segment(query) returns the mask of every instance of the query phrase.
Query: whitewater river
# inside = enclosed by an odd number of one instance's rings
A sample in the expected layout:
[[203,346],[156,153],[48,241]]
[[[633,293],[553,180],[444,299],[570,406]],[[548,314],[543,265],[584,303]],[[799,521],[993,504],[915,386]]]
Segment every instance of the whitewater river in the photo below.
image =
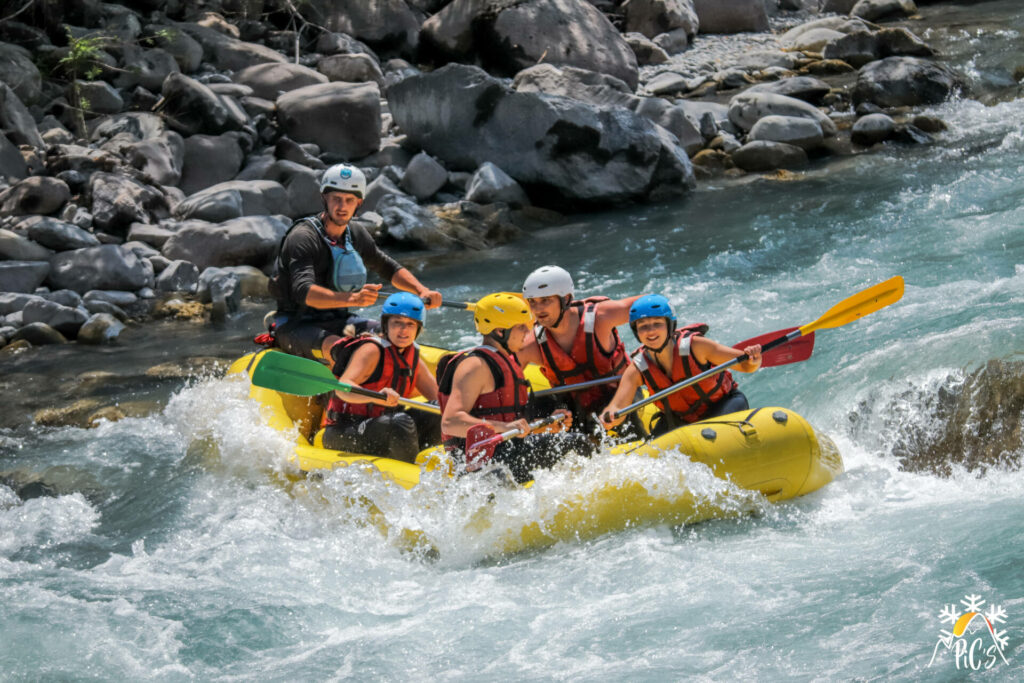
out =
[[[965,99],[932,110],[952,126],[933,147],[891,148],[809,170],[798,182],[759,181],[706,188],[685,202],[592,215],[482,256],[472,254],[429,269],[423,278],[454,299],[476,298],[490,289],[515,289],[534,267],[553,261],[576,274],[580,294],[666,293],[683,319],[711,323],[710,337],[726,342],[812,321],[846,296],[898,274],[907,281],[903,300],[846,327],[820,332],[811,359],[738,377],[752,404],[790,406],[835,440],[847,465],[839,479],[812,495],[776,506],[736,493],[739,519],[633,530],[514,557],[489,557],[487,542],[458,533],[487,492],[433,481],[418,493],[395,491],[362,471],[337,472],[307,487],[286,482],[288,437],[262,426],[243,380],[215,378],[139,388],[122,381],[124,398],[144,396],[163,406],[148,416],[104,423],[96,429],[13,424],[0,430],[0,472],[46,473],[58,493],[23,500],[0,484],[0,680],[325,680],[532,680],[963,679],[971,661],[946,650],[938,638],[967,607],[987,613],[1005,646],[996,654],[987,628],[963,640],[984,639],[973,661],[988,679],[1022,679],[1024,667],[1024,484],[1021,416],[992,425],[982,415],[985,405],[1021,399],[1021,379],[964,384],[990,361],[1024,362],[1024,99],[985,105]],[[221,332],[178,325],[137,330],[124,350],[56,352],[46,360],[17,358],[0,367],[35,379],[10,389],[4,410],[14,412],[39,391],[60,389],[84,369],[119,371],[188,355],[239,356],[260,312],[254,310]],[[494,490],[493,506],[528,520],[533,509],[571,496],[585,478],[629,477],[655,485],[667,466],[690,472],[699,494],[706,478],[682,458],[629,462],[605,454],[576,468],[544,474],[533,491]],[[975,79],[1000,84],[1021,60],[1021,19],[986,28],[930,34]],[[393,527],[422,530],[437,553],[410,552],[379,532],[358,500],[373,500]],[[467,315],[447,310],[430,316],[425,341],[453,346],[470,341]],[[962,467],[994,442],[1010,466]],[[959,437],[960,450],[934,444],[945,430]],[[900,468],[908,457],[923,466]]]

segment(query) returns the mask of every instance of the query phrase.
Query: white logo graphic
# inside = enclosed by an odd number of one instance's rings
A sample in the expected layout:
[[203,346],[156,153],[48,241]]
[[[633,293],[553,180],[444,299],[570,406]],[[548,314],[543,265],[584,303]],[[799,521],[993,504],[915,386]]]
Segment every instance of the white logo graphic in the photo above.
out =
[[931,666],[939,652],[940,645],[953,652],[957,669],[975,670],[992,668],[999,659],[1008,664],[1004,651],[1008,644],[1006,630],[998,630],[997,625],[1006,622],[1006,612],[1001,606],[991,605],[983,614],[982,607],[987,602],[978,595],[967,595],[960,602],[966,610],[962,613],[956,604],[946,605],[939,615],[941,621],[951,624],[951,631],[941,630],[929,666]]

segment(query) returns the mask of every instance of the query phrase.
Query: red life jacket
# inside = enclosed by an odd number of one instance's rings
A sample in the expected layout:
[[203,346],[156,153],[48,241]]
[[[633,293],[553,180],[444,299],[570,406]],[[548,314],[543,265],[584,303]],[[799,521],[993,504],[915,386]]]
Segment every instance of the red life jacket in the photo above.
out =
[[[647,351],[644,346],[633,353],[632,361],[640,372],[649,390],[654,393],[685,379],[692,377],[713,367],[711,363],[699,363],[690,353],[690,340],[692,336],[701,336],[709,329],[706,324],[699,323],[688,325],[675,331],[673,335],[673,344],[677,352],[672,357],[671,376],[666,376],[659,365]],[[657,402],[667,419],[685,423],[697,422],[717,402],[730,393],[735,384],[729,371],[723,371],[696,384],[673,393]]]
[[[336,360],[334,371],[336,375],[341,376],[353,353],[364,344],[369,343],[375,344],[380,349],[380,356],[376,366],[367,380],[359,385],[367,390],[380,391],[386,387],[394,389],[401,397],[410,398],[416,394],[416,383],[419,367],[419,346],[414,343],[401,352],[388,341],[372,336],[364,336],[345,338],[337,343],[345,345],[337,351],[332,350],[332,354]],[[333,424],[343,415],[352,415],[369,418],[376,417],[395,409],[372,403],[358,404],[345,402],[336,393],[332,393],[325,413],[324,425]]]
[[[617,331],[613,327],[613,347],[611,351],[603,350],[595,335],[597,303],[609,300],[605,297],[592,297],[569,304],[578,309],[580,320],[572,345],[568,353],[558,344],[542,325],[535,326],[535,336],[544,361],[541,371],[553,386],[572,384],[619,374],[627,364],[628,357]],[[596,387],[575,393],[575,399],[582,410],[588,412],[603,407],[614,393],[618,385],[614,383],[603,387]]]
[[[457,365],[470,356],[478,356],[486,362],[493,376],[495,387],[493,391],[480,394],[469,413],[474,417],[489,418],[504,422],[509,422],[524,416],[529,394],[530,385],[517,361],[513,358],[505,355],[488,346],[483,345],[443,357],[438,363],[437,369],[438,387],[438,401],[443,414],[451,393],[453,379]],[[450,449],[462,447],[465,439],[442,433],[443,443]]]

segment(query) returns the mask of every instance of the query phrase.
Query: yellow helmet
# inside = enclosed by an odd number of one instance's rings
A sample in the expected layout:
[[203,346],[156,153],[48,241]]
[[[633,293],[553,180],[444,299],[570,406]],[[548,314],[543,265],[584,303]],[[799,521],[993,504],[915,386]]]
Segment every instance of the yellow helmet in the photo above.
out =
[[506,292],[487,295],[476,303],[474,310],[474,319],[477,330],[482,334],[486,335],[497,329],[509,329],[519,324],[532,325],[533,317],[526,302],[520,295]]

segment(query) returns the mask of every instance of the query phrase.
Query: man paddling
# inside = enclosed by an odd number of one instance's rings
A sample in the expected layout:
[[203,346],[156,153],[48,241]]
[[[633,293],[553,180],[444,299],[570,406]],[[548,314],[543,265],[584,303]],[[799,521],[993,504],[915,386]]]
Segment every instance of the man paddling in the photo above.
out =
[[[628,323],[630,307],[640,295],[614,300],[603,297],[593,297],[574,302],[574,284],[570,273],[557,266],[544,266],[532,272],[524,282],[523,291],[537,324],[524,346],[516,355],[521,364],[536,363],[553,386],[568,385],[621,374],[628,363],[628,355],[615,327]],[[613,383],[570,393],[570,402],[577,429],[589,432],[595,424],[592,416],[614,396],[618,384]]]
[[[645,383],[652,394],[746,353],[747,359],[734,367],[743,372],[754,372],[761,366],[761,345],[755,344],[740,350],[722,345],[703,336],[709,327],[698,322],[677,329],[676,317],[668,300],[660,294],[650,294],[637,299],[629,309],[629,322],[634,334],[643,346],[633,353],[613,398],[600,416],[603,424],[608,430],[621,423],[624,417],[613,419],[613,415],[630,404],[641,385]],[[727,370],[680,390],[657,402],[661,409],[652,425],[651,436],[658,436],[685,424],[748,409],[748,402]]]
[[380,285],[366,283],[367,266],[398,289],[414,293],[425,301],[428,309],[441,305],[441,293],[424,287],[413,274],[381,250],[363,227],[348,224],[362,203],[366,188],[366,177],[357,167],[339,163],[327,169],[322,176],[320,187],[325,209],[322,213],[297,220],[283,237],[270,284],[270,292],[277,300],[274,334],[278,345],[287,352],[310,358],[322,359],[329,344],[325,344],[327,335],[343,335],[346,326],[352,325],[356,332],[376,328],[376,322],[353,315],[351,308],[370,306],[376,302]]
[[366,397],[349,391],[333,393],[325,413],[324,447],[332,449],[387,457],[413,463],[419,451],[440,441],[440,421],[437,415],[420,411],[406,412],[396,408],[399,398],[411,398],[418,394],[433,402],[437,397],[437,385],[433,375],[420,356],[416,339],[423,328],[425,305],[417,296],[404,292],[390,295],[383,306],[380,322],[385,335],[384,339],[369,335],[336,339],[328,354],[334,363],[334,372],[340,380],[356,387],[381,392],[387,396],[384,400]]
[[[527,304],[515,294],[497,293],[484,297],[475,306],[474,323],[483,340],[480,345],[444,358],[438,365],[438,397],[442,412],[441,423],[443,444],[455,457],[465,458],[467,432],[476,425],[487,425],[497,433],[519,428],[521,437],[503,442],[494,449],[493,460],[509,467],[516,481],[521,483],[530,480],[533,469],[550,467],[569,452],[589,453],[589,440],[579,433],[533,434],[526,419],[529,385],[514,354],[523,348],[533,320]],[[572,420],[567,410],[555,411],[565,415],[564,426],[569,426]]]

